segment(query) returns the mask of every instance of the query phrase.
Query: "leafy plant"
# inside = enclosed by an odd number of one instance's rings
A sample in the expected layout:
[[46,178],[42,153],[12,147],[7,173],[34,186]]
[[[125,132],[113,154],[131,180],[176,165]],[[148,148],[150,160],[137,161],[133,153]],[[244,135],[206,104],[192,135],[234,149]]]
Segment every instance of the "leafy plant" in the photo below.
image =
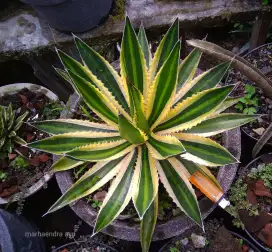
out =
[[0,106],[0,149],[1,153],[7,152],[11,152],[13,144],[13,142],[20,144],[25,144],[26,142],[15,133],[20,129],[22,125],[24,120],[28,113],[29,112],[26,112],[20,116],[16,118],[16,112],[12,109],[12,105],[10,103],[8,107]]
[[44,109],[43,107],[42,116],[43,120],[46,120],[55,119],[59,116],[61,111],[64,109],[64,105],[63,105],[58,101],[54,101],[45,105]]
[[253,179],[262,179],[264,181],[264,185],[269,188],[272,189],[272,164],[259,164],[257,168],[253,168],[249,174],[248,177],[252,178]]
[[0,171],[0,180],[5,181],[7,179],[8,175],[7,173],[1,170]]
[[242,112],[244,113],[242,114],[253,115],[257,113],[256,107],[258,106],[258,99],[256,95],[256,88],[253,86],[246,84],[245,87],[245,96],[241,98],[240,97],[239,103],[235,105],[235,108]]
[[229,199],[233,204],[234,206],[228,208],[228,212],[236,218],[233,221],[233,225],[239,228],[241,227],[244,228],[244,225],[240,219],[238,212],[238,211],[243,209],[248,210],[249,214],[253,216],[260,214],[258,212],[257,205],[253,205],[248,202],[247,199],[247,185],[242,179],[238,179],[230,188]]
[[162,40],[153,58],[143,26],[137,36],[128,18],[126,18],[120,57],[121,67],[121,77],[105,59],[76,36],[75,41],[84,65],[60,51],[57,51],[66,71],[56,69],[74,88],[89,108],[95,112],[105,123],[99,123],[70,119],[64,119],[34,122],[33,126],[53,136],[27,145],[32,148],[63,156],[51,167],[53,171],[68,170],[88,162],[97,162],[47,211],[50,213],[92,193],[114,178],[98,214],[93,233],[101,231],[113,221],[124,209],[131,199],[141,220],[140,234],[143,251],[148,251],[158,214],[158,193],[159,179],[177,206],[199,225],[203,225],[197,199],[194,190],[189,181],[191,174],[199,171],[220,188],[219,184],[206,166],[218,166],[238,162],[231,153],[208,137],[218,134],[254,120],[258,116],[229,113],[219,114],[237,101],[227,97],[234,86],[216,87],[230,66],[231,62],[225,62],[194,78],[201,55],[200,51],[195,48],[179,66],[180,48],[178,20],[176,20]]
[[20,156],[17,156],[15,159],[10,162],[9,166],[14,168],[17,169],[22,169],[28,166],[29,164],[29,162],[24,158]]

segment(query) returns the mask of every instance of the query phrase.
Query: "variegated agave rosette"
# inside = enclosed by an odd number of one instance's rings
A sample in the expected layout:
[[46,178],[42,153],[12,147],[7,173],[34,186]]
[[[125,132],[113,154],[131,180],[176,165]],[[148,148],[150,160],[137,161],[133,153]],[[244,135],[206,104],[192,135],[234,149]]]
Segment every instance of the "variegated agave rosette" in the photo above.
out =
[[141,220],[141,239],[143,251],[147,251],[154,231],[158,210],[158,189],[160,180],[172,199],[185,214],[202,226],[201,215],[194,190],[189,182],[189,177],[198,170],[219,187],[221,187],[206,166],[220,166],[237,162],[230,152],[208,137],[229,130],[256,119],[256,116],[221,112],[240,100],[233,98],[227,98],[234,86],[216,87],[230,66],[231,62],[223,63],[194,78],[201,55],[195,48],[179,66],[180,48],[178,20],[176,20],[162,40],[153,59],[143,26],[137,36],[128,18],[126,20],[120,55],[121,77],[105,59],[76,36],[75,42],[82,60],[82,64],[59,50],[58,53],[66,71],[56,69],[65,79],[69,81],[88,107],[98,115],[105,123],[100,123],[71,119],[52,120],[32,123],[35,127],[52,135],[45,139],[28,144],[29,147],[63,156],[52,166],[53,171],[62,171],[74,168],[87,162],[96,162],[48,211],[53,212],[75,201],[92,193],[113,179],[105,199],[97,216],[94,233],[101,231],[115,219],[125,208],[131,199]]

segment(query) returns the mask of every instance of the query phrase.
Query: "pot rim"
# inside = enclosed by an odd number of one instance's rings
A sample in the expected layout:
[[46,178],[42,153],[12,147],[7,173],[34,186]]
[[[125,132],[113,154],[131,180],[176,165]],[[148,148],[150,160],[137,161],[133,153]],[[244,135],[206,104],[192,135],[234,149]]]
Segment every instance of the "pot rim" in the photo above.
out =
[[52,6],[60,4],[68,0],[20,0],[26,4],[37,6]]
[[[183,215],[177,216],[166,222],[157,224],[153,236],[153,240],[161,240],[173,237],[181,234],[190,228],[196,225],[190,218],[182,214]],[[130,223],[123,221],[117,219],[108,226],[101,232],[121,239],[133,241],[140,241],[139,232],[139,224],[132,226]],[[240,129],[238,128],[224,133],[222,136],[224,145],[238,160],[241,154],[241,138]],[[84,221],[91,226],[94,226],[97,213],[82,199],[80,199],[71,205],[72,210]],[[225,193],[228,191],[236,174],[238,164],[231,164],[220,167],[219,172],[217,177]],[[71,173],[71,171],[65,171],[56,173],[56,179],[62,194],[73,184]],[[199,201],[203,219],[204,219],[213,211],[217,204],[214,204],[206,198],[204,198]],[[79,96],[75,92],[70,98],[70,107],[73,112],[80,100]]]
[[[0,196],[0,205],[7,204],[12,202],[16,202],[26,198],[32,195],[41,189],[44,185],[46,183],[53,177],[53,173],[45,173],[38,181],[31,186],[26,188],[19,192],[14,194],[7,198],[1,198]],[[28,88],[30,90],[37,92],[41,92],[45,94],[49,99],[54,101],[58,100],[58,96],[55,94],[50,90],[42,86],[30,83],[14,83],[16,84],[11,84],[0,87],[0,97],[1,97],[7,93],[12,94],[16,93],[24,88]]]

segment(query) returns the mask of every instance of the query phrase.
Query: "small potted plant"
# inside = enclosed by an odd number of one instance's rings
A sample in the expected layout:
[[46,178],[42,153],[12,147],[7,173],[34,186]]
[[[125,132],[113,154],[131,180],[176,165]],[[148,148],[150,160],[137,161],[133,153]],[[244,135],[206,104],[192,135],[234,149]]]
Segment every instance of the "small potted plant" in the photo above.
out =
[[43,17],[47,20],[52,27],[64,32],[84,32],[93,28],[100,24],[108,15],[112,7],[113,0],[76,0],[78,1],[71,0],[21,0],[25,3],[29,4]]
[[57,96],[47,89],[33,84],[22,83],[20,84],[13,84],[0,87],[0,154],[0,204],[21,200],[31,195],[41,188],[53,176],[47,172],[52,163],[52,156],[46,154],[41,152],[33,152],[23,146],[28,142],[35,139],[41,139],[45,136],[43,132],[35,130],[26,123],[26,121],[58,118],[63,106],[58,100]]
[[272,154],[265,154],[250,162],[245,168],[240,170],[240,174],[236,182],[232,186],[229,193],[229,198],[234,206],[233,212],[236,217],[233,222],[234,225],[238,227],[242,227],[261,249],[265,249],[267,251],[272,248],[272,225],[271,210],[272,188]]
[[226,149],[208,137],[233,129],[258,117],[254,115],[220,113],[234,103],[233,99],[226,99],[234,86],[216,87],[230,66],[231,62],[225,62],[193,79],[201,54],[198,50],[193,50],[179,67],[180,48],[178,20],[176,20],[161,42],[153,59],[151,55],[143,26],[137,36],[127,17],[121,49],[121,77],[106,60],[76,36],[75,42],[84,62],[84,66],[63,52],[58,52],[66,71],[58,70],[73,86],[84,102],[99,118],[100,122],[74,119],[61,119],[31,123],[34,127],[48,133],[50,137],[30,143],[28,147],[60,155],[60,159],[52,167],[52,171],[66,171],[65,174],[76,167],[84,165],[89,168],[48,211],[48,214],[85,197],[105,185],[110,181],[106,196],[100,208],[95,223],[93,211],[84,207],[84,203],[81,199],[76,206],[80,211],[87,211],[85,215],[94,226],[94,234],[105,229],[111,230],[110,225],[132,200],[141,224],[133,228],[140,238],[143,252],[148,250],[157,221],[159,199],[159,182],[163,185],[167,192],[180,209],[189,217],[184,223],[190,225],[190,219],[203,226],[202,218],[194,190],[190,182],[196,185],[196,174],[213,185],[222,190],[219,184],[206,166],[221,166],[238,162],[236,158]]

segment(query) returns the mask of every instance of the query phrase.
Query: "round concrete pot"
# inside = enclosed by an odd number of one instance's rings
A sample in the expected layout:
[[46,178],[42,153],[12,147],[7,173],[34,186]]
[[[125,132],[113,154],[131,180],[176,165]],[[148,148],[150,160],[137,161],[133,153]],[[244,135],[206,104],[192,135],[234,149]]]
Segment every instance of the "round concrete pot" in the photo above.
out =
[[31,5],[41,16],[45,18],[52,27],[64,32],[84,32],[91,29],[95,27],[107,17],[112,7],[113,0],[48,0],[20,0],[25,3]]
[[[164,223],[160,222],[157,224],[153,236],[153,240],[161,240],[173,237],[181,234],[192,227],[196,225],[194,222],[185,215],[174,217],[174,218]],[[105,228],[102,232],[121,239],[132,241],[139,241],[139,224],[132,225],[131,223],[124,220],[117,219],[112,224]],[[239,160],[241,153],[241,141],[240,128],[231,130],[223,134],[223,145]],[[94,226],[97,213],[84,200],[80,200],[71,206],[72,210],[84,221],[91,226]],[[217,178],[225,192],[229,189],[236,174],[238,164],[225,165],[227,166],[220,167]],[[62,193],[64,193],[72,186],[73,182],[72,172],[69,171],[56,173],[56,178],[59,186]],[[216,206],[210,201],[205,198],[199,201],[201,212],[204,219],[211,213]],[[71,111],[75,110],[81,100],[75,92],[70,98],[70,105]],[[68,118],[71,116],[67,114],[62,116]]]
[[[25,88],[26,88],[34,92],[37,92],[45,94],[50,100],[54,101],[58,100],[58,98],[53,92],[46,88],[35,84],[27,83],[18,83],[14,84],[7,85],[0,87],[0,97],[5,95],[6,94],[12,94],[16,93]],[[48,182],[53,176],[54,175],[49,173],[47,174],[43,174],[45,175],[36,182],[36,183],[29,187],[28,187],[17,193],[16,193],[9,197],[4,199],[0,197],[0,205],[2,204],[6,204],[11,202],[15,202],[21,200],[30,196],[42,188],[44,184]]]
[[7,252],[29,251],[33,251],[46,252],[45,247],[42,238],[37,236],[38,230],[25,220],[23,217],[12,214],[0,209],[0,251]]

